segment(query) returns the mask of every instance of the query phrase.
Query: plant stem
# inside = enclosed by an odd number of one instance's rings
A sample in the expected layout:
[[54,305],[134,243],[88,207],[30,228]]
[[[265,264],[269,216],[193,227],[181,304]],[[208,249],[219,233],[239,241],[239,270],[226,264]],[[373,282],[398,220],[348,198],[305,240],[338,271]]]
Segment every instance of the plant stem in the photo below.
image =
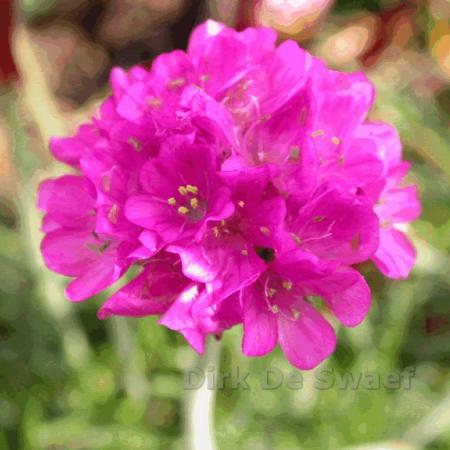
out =
[[189,450],[217,450],[214,426],[214,410],[220,361],[220,342],[212,337],[208,341],[204,357],[200,358],[197,370],[199,369],[204,376],[204,382],[198,389],[188,390],[186,397],[185,419],[186,429],[186,438]]

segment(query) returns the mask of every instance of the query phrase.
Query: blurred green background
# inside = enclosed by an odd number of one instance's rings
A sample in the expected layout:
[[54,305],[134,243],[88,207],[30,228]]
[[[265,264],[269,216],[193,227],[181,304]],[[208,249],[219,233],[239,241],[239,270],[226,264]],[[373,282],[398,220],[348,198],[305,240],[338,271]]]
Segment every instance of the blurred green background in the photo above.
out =
[[241,328],[228,331],[222,340],[221,369],[224,373],[238,367],[248,374],[249,389],[233,389],[229,381],[218,392],[214,418],[219,449],[265,450],[316,449],[450,449],[450,188],[449,114],[450,110],[450,5],[447,0],[415,1],[353,0],[305,2],[283,2],[291,8],[287,24],[278,3],[243,1],[94,1],[22,0],[17,3],[12,46],[19,76],[0,87],[0,450],[58,450],[187,449],[185,423],[193,393],[183,389],[183,372],[202,363],[180,336],[157,325],[154,318],[135,320],[115,318],[99,322],[95,312],[107,294],[80,304],[71,304],[63,297],[64,279],[46,270],[39,255],[40,216],[35,207],[35,190],[40,179],[68,170],[53,162],[45,145],[50,135],[70,133],[79,122],[86,120],[108,91],[106,82],[110,67],[151,60],[157,53],[184,46],[191,27],[208,16],[240,26],[264,22],[278,28],[283,38],[290,36],[340,70],[364,69],[378,88],[378,98],[372,116],[396,124],[403,138],[405,159],[414,162],[410,180],[419,186],[424,213],[408,230],[418,250],[418,263],[407,281],[384,280],[371,265],[361,268],[373,289],[373,306],[366,322],[354,329],[339,329],[338,351],[318,368],[339,375],[375,372],[381,375],[414,367],[411,389],[315,389],[314,373],[303,373],[304,383],[299,391],[286,388],[263,390],[259,382],[268,367],[276,367],[286,375],[293,371],[279,350],[261,359],[245,358],[240,351]]

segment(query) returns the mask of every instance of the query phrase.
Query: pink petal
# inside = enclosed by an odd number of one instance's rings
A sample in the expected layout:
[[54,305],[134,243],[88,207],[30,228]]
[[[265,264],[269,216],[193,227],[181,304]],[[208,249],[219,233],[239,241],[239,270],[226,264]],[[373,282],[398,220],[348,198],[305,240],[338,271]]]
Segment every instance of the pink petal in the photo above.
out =
[[150,195],[139,195],[128,198],[125,208],[125,214],[128,220],[133,223],[146,228],[151,231],[156,232],[161,239],[167,242],[172,242],[181,236],[184,221],[176,212],[176,210],[166,203],[164,203],[158,199],[154,200]]
[[278,325],[278,338],[280,346],[288,359],[292,364],[300,369],[312,369],[333,353],[336,345],[336,339],[334,331],[330,324],[310,305],[303,300],[298,300],[292,305],[296,311],[284,309],[277,313]]
[[206,47],[210,44],[211,40],[221,32],[225,28],[223,24],[210,19],[196,27],[191,33],[188,45],[188,53],[194,60],[199,58],[202,53],[204,52]]
[[44,260],[48,268],[54,271],[67,276],[78,276],[84,273],[89,266],[99,257],[99,252],[95,252],[100,245],[99,243],[89,230],[60,229],[49,233],[44,238],[41,244],[41,249]]
[[386,172],[390,168],[400,163],[401,159],[402,146],[399,135],[396,129],[389,124],[378,122],[368,122],[361,125],[356,129],[355,134],[356,137],[370,139],[375,143],[378,155],[380,159],[384,163]]
[[380,231],[380,244],[373,258],[375,264],[384,275],[394,279],[407,278],[416,260],[416,253],[415,249],[403,232],[397,230],[393,228],[388,228]]
[[85,268],[85,272],[68,284],[65,291],[68,298],[73,301],[81,301],[97,294],[120,278],[124,271],[124,268],[116,265],[116,258],[114,254],[107,254],[102,257],[89,266]]
[[317,104],[314,112],[309,119],[309,123],[311,134],[320,130],[320,135],[314,138],[320,156],[325,157],[334,152],[336,147],[332,140],[333,136],[343,141],[350,137],[355,129],[362,124],[372,104],[374,97],[374,87],[363,73],[341,73],[322,68],[316,64],[316,70],[312,71],[315,82],[314,90]]
[[277,332],[277,320],[275,314],[270,311],[266,302],[263,290],[258,285],[254,284],[242,291],[242,307],[244,334],[243,333],[242,352],[248,356],[261,356],[266,354],[273,350],[277,342],[278,337]]
[[[194,301],[201,301],[198,296],[198,285],[191,284],[182,292],[164,315],[160,319],[158,323],[166,326],[171,329],[182,333],[190,345],[199,353],[204,353],[205,335],[198,327],[194,318],[191,313],[191,309]],[[200,296],[204,296],[204,294],[200,294]]]
[[98,313],[99,319],[104,319],[111,315],[117,315],[135,317],[141,317],[156,314],[161,314],[165,312],[183,290],[189,281],[180,272],[176,270],[168,263],[161,261],[159,262],[152,262],[135,278],[117,292],[103,304]]
[[57,222],[61,225],[71,228],[77,228],[81,226],[86,226],[93,222],[95,211],[95,192],[94,187],[84,176],[66,175],[56,179],[50,179],[42,182],[39,188],[38,201],[38,207],[46,212]]
[[350,194],[337,185],[327,184],[320,186],[308,203],[297,213],[297,217],[291,229],[299,238],[301,248],[314,253],[322,259],[337,259],[346,264],[352,264],[366,260],[373,255],[378,245],[378,237],[379,223],[376,215],[373,211],[371,203],[364,197]]
[[382,195],[380,204],[376,206],[376,211],[381,220],[384,220],[392,222],[409,222],[415,220],[420,215],[421,209],[416,186],[408,186],[406,187],[397,187],[386,190]]
[[305,288],[309,289],[311,293],[322,296],[336,317],[340,320],[343,325],[350,327],[358,325],[366,316],[369,310],[371,302],[371,295],[369,286],[362,275],[354,269],[347,267],[343,267],[336,270],[333,274],[310,283],[307,279],[304,283]]

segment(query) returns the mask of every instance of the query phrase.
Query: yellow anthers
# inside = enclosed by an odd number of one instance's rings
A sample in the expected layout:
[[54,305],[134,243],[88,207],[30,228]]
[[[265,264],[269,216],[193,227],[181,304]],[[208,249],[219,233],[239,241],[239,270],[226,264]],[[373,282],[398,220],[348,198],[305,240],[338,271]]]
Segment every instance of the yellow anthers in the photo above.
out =
[[341,139],[337,138],[339,137],[334,136],[331,138],[331,142],[336,145],[339,145],[341,143]]
[[290,233],[291,236],[294,241],[297,245],[301,245],[302,242],[301,239],[298,235],[294,233]]
[[292,281],[286,280],[282,282],[282,287],[287,290],[288,290],[288,291],[292,289],[293,285]]
[[290,157],[293,159],[298,159],[300,155],[300,147],[298,146],[292,146],[290,150]]
[[245,202],[241,200],[238,202],[239,207],[243,208],[245,206]]
[[148,103],[153,109],[157,109],[161,107],[162,103],[162,102],[159,98],[153,97],[152,97],[148,100]]
[[142,145],[140,141],[135,137],[131,137],[128,139],[128,143],[133,146],[135,150],[139,152],[140,151],[142,150]]
[[176,79],[170,80],[167,85],[170,88],[175,88],[184,86],[186,84],[186,80],[183,78],[178,78]]
[[313,219],[314,222],[318,223],[322,222],[325,218],[325,216],[317,215],[319,216],[314,216]]
[[220,236],[220,232],[218,227],[216,226],[215,225],[212,229],[213,231],[214,237],[218,238]]
[[195,195],[198,194],[198,187],[197,187],[193,185],[188,184],[186,187],[187,192],[191,193]]
[[180,206],[178,209],[178,213],[185,215],[189,212],[189,209],[188,208],[184,206]]
[[247,249],[243,249],[242,251],[241,249],[241,254],[244,256],[248,256],[248,251]]
[[190,199],[190,206],[194,209],[198,208],[199,202],[198,204],[198,199],[194,197]]
[[273,288],[269,288],[267,291],[267,296],[270,298],[274,297],[276,295],[277,291],[277,290]]
[[296,320],[298,320],[300,316],[300,311],[296,310],[298,309],[292,308],[291,310],[293,318]]
[[262,226],[259,228],[261,232],[262,233],[267,236],[270,234],[270,231],[268,227]]
[[202,82],[205,82],[209,80],[210,79],[210,75],[206,74],[202,74],[200,78]]
[[103,253],[107,250],[111,243],[111,241],[110,240],[106,240],[98,247],[98,251],[101,253]]
[[173,206],[176,205],[177,202],[175,198],[174,197],[170,197],[167,201],[169,205]]
[[279,307],[276,305],[271,305],[270,308],[271,312],[277,314],[275,313],[279,313]]
[[317,129],[319,130],[316,130],[311,133],[311,137],[315,138],[323,136],[325,134],[323,130],[321,129]]
[[304,124],[307,116],[308,111],[306,107],[303,107],[300,112],[299,117],[299,122],[300,124]]
[[187,195],[188,191],[186,187],[184,186],[180,186],[178,187],[178,191],[182,196]]
[[111,208],[108,214],[108,219],[114,224],[116,224],[118,219],[119,210],[119,206],[116,204],[114,204]]

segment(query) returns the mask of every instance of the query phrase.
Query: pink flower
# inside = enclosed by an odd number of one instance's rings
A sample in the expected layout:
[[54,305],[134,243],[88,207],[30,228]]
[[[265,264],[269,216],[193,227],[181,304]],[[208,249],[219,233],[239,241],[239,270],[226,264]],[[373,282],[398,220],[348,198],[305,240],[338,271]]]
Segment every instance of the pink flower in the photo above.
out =
[[233,204],[229,201],[231,190],[221,183],[217,171],[216,155],[213,148],[209,146],[191,144],[188,140],[178,144],[164,144],[159,155],[144,164],[141,170],[140,182],[145,193],[128,198],[126,206],[126,216],[131,222],[150,230],[154,231],[165,244],[170,244],[184,238],[193,238],[200,239],[208,222],[225,219],[233,213]]
[[278,256],[268,264],[266,272],[256,282],[241,291],[242,312],[244,328],[243,352],[250,356],[259,356],[270,352],[278,342],[290,362],[295,366],[302,369],[313,368],[334,351],[336,338],[333,329],[329,323],[308,300],[308,296],[321,296],[334,315],[346,326],[354,326],[361,322],[367,313],[370,305],[370,291],[363,277],[355,269],[321,261],[313,255],[296,249]]
[[222,179],[232,191],[232,198],[234,209],[233,215],[219,221],[211,221],[199,242],[182,241],[175,245],[169,245],[168,250],[179,254],[182,261],[184,274],[189,277],[203,283],[210,283],[215,294],[224,297],[233,293],[258,277],[265,269],[264,259],[260,257],[261,249],[275,247],[284,223],[286,211],[285,202],[269,184],[270,169],[264,167],[234,172],[221,172]]
[[379,157],[383,162],[383,173],[373,182],[363,187],[375,204],[374,209],[380,220],[380,240],[379,245],[372,259],[377,267],[384,275],[395,279],[407,277],[415,262],[416,256],[415,249],[404,233],[398,227],[409,223],[417,218],[420,213],[420,206],[416,186],[412,185],[404,186],[403,181],[408,172],[410,165],[401,160],[401,143],[397,131],[387,124],[379,123],[367,123],[360,127],[356,132],[362,136],[366,136],[374,141]]
[[[54,138],[50,145],[55,156],[78,172],[42,183],[37,204],[44,211],[42,253],[48,268],[73,278],[67,288],[67,296],[75,302],[97,294],[120,278],[132,264],[142,267],[139,273],[104,303],[97,316],[102,319],[114,314],[136,317],[160,315],[159,323],[183,334],[193,348],[202,353],[207,334],[221,335],[227,328],[243,323],[243,352],[251,357],[266,354],[279,344],[291,363],[302,370],[314,367],[333,352],[337,341],[330,320],[333,315],[345,326],[357,326],[369,312],[370,290],[362,275],[353,266],[371,259],[387,277],[407,277],[415,259],[414,249],[398,226],[411,221],[420,213],[415,187],[401,185],[409,166],[402,161],[399,137],[391,126],[366,121],[374,96],[374,88],[363,74],[334,72],[289,40],[276,47],[276,33],[263,27],[238,32],[209,20],[193,31],[187,52],[177,51],[158,56],[149,71],[136,67],[127,72],[115,68],[111,75],[112,93],[89,124],[82,125],[74,137]],[[313,298],[321,297],[321,306]]]

